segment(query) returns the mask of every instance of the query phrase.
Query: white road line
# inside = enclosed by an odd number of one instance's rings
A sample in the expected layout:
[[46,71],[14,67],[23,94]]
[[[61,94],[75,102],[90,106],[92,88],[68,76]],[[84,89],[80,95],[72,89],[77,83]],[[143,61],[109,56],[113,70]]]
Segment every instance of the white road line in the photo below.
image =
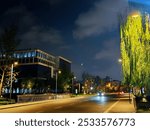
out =
[[112,105],[106,110],[105,109],[104,113],[108,113],[119,101],[119,100]]

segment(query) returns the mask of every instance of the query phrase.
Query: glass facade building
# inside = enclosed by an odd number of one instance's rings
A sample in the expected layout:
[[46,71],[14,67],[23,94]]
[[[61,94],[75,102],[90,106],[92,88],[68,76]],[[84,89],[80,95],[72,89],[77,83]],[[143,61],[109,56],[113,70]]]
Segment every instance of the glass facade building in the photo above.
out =
[[[10,65],[15,62],[19,62],[18,63],[15,67],[14,65],[14,72],[18,72],[17,81],[12,83],[14,87],[13,89],[13,93],[21,93],[19,94],[28,93],[44,93],[49,92],[52,86],[55,86],[55,70],[61,69],[62,71],[66,71],[71,72],[71,61],[68,60],[62,57],[57,57],[47,53],[41,50],[37,49],[28,49],[24,50],[18,50],[13,53],[11,57],[10,55],[8,60],[5,55],[0,55],[0,64],[1,66]],[[7,93],[11,92],[9,90],[10,86],[5,86],[3,91],[6,93]]]
[[59,69],[65,72],[70,73],[71,73],[71,61],[70,61],[67,59],[63,57],[59,56],[58,59]]

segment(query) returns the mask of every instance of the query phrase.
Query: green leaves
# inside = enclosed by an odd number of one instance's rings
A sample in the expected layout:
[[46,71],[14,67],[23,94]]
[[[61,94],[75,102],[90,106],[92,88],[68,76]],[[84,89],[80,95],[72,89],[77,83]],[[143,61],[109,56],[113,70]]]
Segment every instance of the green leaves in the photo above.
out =
[[137,17],[133,17],[133,15],[129,15],[127,18],[127,21],[123,24],[121,26],[121,33],[120,31],[121,39],[121,50],[122,64],[123,78],[123,82],[128,85],[132,85],[142,87],[150,87],[150,27],[149,16],[147,15],[143,16],[140,14],[139,14],[135,16]]

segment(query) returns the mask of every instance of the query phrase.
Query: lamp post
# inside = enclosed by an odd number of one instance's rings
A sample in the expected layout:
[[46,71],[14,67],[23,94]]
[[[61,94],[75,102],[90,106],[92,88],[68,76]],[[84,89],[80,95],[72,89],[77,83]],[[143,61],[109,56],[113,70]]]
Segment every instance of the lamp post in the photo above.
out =
[[74,85],[74,79],[76,79],[75,75],[72,79],[72,93],[73,95]]
[[58,81],[58,74],[61,74],[61,72],[62,71],[58,70],[56,72],[56,83],[55,90],[56,96],[57,98],[57,93]]
[[12,96],[12,90],[13,78],[13,73],[14,65],[17,65],[19,63],[17,62],[13,62],[15,63],[11,64],[11,71],[10,84],[10,100]]
[[[130,61],[130,73],[129,77],[130,79],[128,79],[128,84],[127,82],[128,86],[128,93],[129,99],[129,103],[131,103],[130,88],[131,77],[131,68],[132,70],[131,66],[132,68],[131,63],[131,59]],[[118,59],[118,61],[121,65],[122,62],[122,59]],[[136,17],[137,17],[137,16],[136,15]]]
[[79,84],[79,95],[80,93],[80,89],[81,91],[80,84],[79,82],[78,86]]

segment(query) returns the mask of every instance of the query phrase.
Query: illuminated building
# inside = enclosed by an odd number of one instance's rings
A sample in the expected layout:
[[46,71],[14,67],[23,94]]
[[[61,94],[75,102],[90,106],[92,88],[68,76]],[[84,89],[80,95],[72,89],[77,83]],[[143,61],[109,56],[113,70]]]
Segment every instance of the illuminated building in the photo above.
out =
[[[43,51],[38,49],[28,49],[24,50],[19,50],[15,51],[9,59],[8,61],[5,55],[0,55],[0,65],[3,66],[11,64],[15,61],[19,62],[18,63],[18,65],[14,67],[14,71],[19,73],[15,82],[13,82],[13,90],[12,92],[17,94],[36,93],[46,93],[51,92],[51,91],[55,85],[55,71],[59,69],[61,69],[61,71],[68,71],[70,74],[71,70],[71,61],[68,60],[60,56],[58,57],[54,56]],[[5,86],[4,89],[5,87],[4,93],[9,93],[9,90],[10,86]]]

